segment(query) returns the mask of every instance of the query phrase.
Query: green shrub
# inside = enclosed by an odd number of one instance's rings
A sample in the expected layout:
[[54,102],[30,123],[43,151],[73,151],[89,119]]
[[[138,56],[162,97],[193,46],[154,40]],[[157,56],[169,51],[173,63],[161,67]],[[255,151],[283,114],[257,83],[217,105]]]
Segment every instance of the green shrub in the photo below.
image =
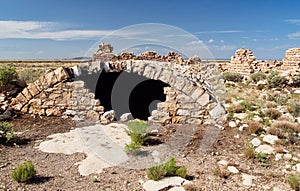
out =
[[157,181],[161,179],[165,176],[166,176],[166,171],[163,165],[157,165],[152,167],[151,167],[147,169],[147,177],[152,180]]
[[32,162],[33,161],[28,161],[30,162],[25,162],[21,164],[20,164],[13,170],[12,175],[13,179],[18,182],[26,182],[32,178],[36,173],[35,167],[34,166]]
[[265,80],[266,79],[266,75],[265,74],[261,72],[256,72],[258,73],[254,73],[250,75],[250,77],[256,84],[258,81]]
[[237,82],[241,82],[243,81],[243,77],[242,75],[238,73],[224,72],[223,74],[223,78],[227,81]]
[[0,137],[5,138],[6,140],[6,142],[8,142],[12,139],[14,138],[13,124],[9,122],[0,122]]
[[280,74],[276,71],[271,71],[267,77],[268,86],[271,88],[275,88],[279,87],[280,88],[284,86],[285,84],[286,86],[288,82],[287,78],[284,77],[279,75]]
[[296,191],[300,191],[300,174],[292,174],[288,176],[287,181],[287,182],[291,187],[293,189]]
[[186,178],[187,174],[187,170],[186,167],[179,167],[176,171],[176,175],[181,177],[182,178]]
[[176,175],[181,177],[184,178],[187,176],[187,170],[185,167],[181,166],[178,166],[177,167],[175,158],[170,158],[169,160],[162,164],[151,167],[147,169],[147,174],[148,178],[156,181],[161,179],[166,176],[172,176]]
[[127,134],[130,136],[131,140],[130,144],[126,144],[125,147],[125,151],[129,153],[136,154],[140,148],[141,148],[145,141],[149,138],[149,134],[147,132],[147,122],[142,120],[139,120],[135,119],[137,120],[132,120],[128,122],[128,127]]
[[13,81],[18,79],[18,75],[15,67],[13,66],[7,65],[4,65],[0,66],[0,86],[4,86]]

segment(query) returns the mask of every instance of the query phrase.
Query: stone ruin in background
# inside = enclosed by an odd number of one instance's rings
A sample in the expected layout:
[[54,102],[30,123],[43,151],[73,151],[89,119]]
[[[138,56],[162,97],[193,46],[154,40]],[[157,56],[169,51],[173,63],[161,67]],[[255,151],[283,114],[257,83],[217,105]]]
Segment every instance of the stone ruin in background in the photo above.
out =
[[239,73],[245,76],[249,76],[253,73],[258,72],[268,73],[266,72],[273,70],[278,71],[281,75],[288,76],[296,74],[300,72],[300,48],[292,48],[287,50],[285,56],[282,61],[272,60],[257,60],[252,51],[248,49],[241,48],[241,49],[236,50],[235,55],[231,57],[230,63],[225,63],[220,65],[220,70],[223,72],[232,72]]
[[[166,101],[162,102],[157,105],[157,110],[154,110],[149,118],[150,121],[162,123],[166,124],[170,123],[191,124],[222,124],[225,111],[215,92],[217,92],[208,80],[216,72],[217,68],[215,65],[200,65],[201,60],[198,56],[185,60],[177,52],[171,52],[166,55],[161,55],[154,52],[147,52],[137,55],[130,53],[122,53],[119,55],[114,55],[112,46],[108,44],[100,44],[99,49],[93,56],[92,61],[83,63],[77,66],[70,68],[66,68],[62,67],[55,70],[49,71],[44,75],[40,77],[33,83],[28,84],[28,86],[11,101],[10,108],[18,112],[39,115],[51,116],[74,117],[81,119],[91,119],[107,125],[113,117],[104,113],[105,109],[101,104],[99,100],[95,98],[95,94],[86,87],[85,82],[76,78],[83,73],[93,74],[99,74],[104,70],[107,72],[121,72],[134,73],[149,79],[159,80],[169,85],[171,87],[165,87],[164,92],[166,96]],[[225,91],[218,89],[218,94],[225,94]]]

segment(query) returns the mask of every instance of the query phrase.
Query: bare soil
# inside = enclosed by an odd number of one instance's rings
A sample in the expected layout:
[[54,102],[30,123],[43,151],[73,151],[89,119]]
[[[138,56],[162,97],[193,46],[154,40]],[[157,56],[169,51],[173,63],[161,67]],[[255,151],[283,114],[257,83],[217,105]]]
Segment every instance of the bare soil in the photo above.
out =
[[[81,176],[78,171],[76,164],[85,158],[85,154],[79,153],[69,155],[44,153],[35,148],[41,142],[47,139],[47,136],[52,134],[68,132],[76,126],[74,122],[70,119],[64,119],[56,117],[35,117],[28,115],[23,115],[13,119],[16,131],[21,133],[16,135],[22,140],[17,144],[8,145],[4,143],[0,144],[0,190],[17,190],[21,191],[25,190],[40,191],[52,190],[63,191],[76,190],[127,191],[142,191],[142,182],[147,181],[146,173],[146,169],[137,170],[115,167],[104,169],[104,172],[87,176]],[[220,132],[213,145],[203,154],[199,154],[197,150],[204,135],[205,127],[199,126],[191,141],[187,146],[176,158],[179,165],[187,166],[189,178],[195,183],[199,190],[273,190],[274,186],[289,190],[289,186],[285,183],[286,173],[284,173],[284,166],[271,160],[267,162],[267,166],[247,159],[243,155],[244,149],[252,138],[245,132],[241,132],[236,129],[226,128]],[[26,161],[32,161],[35,165],[38,174],[28,183],[18,183],[13,180],[11,176],[12,170],[19,164]],[[217,162],[222,159],[229,161],[231,165],[236,166],[241,173],[226,176],[222,176],[219,172]],[[171,137],[176,130],[175,126],[169,126],[158,132],[159,136],[155,143],[162,143]],[[242,183],[241,172],[255,176],[254,185],[250,187],[245,187]],[[234,138],[235,134],[239,134],[239,138]]]

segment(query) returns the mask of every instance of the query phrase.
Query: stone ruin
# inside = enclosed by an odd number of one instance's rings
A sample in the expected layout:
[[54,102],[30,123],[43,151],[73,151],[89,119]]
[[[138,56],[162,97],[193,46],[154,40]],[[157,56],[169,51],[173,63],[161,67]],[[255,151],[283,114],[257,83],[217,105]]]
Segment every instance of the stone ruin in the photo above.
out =
[[241,48],[241,49],[236,50],[235,55],[231,57],[230,62],[226,63],[220,65],[220,70],[223,72],[230,72],[239,73],[247,77],[256,72],[261,72],[266,73],[272,70],[276,70],[281,74],[285,76],[293,75],[298,72],[299,74],[300,66],[300,48],[292,48],[287,50],[285,56],[282,61],[272,60],[257,60],[252,51],[248,49]]
[[149,79],[158,80],[169,85],[163,89],[167,100],[157,104],[157,109],[152,112],[148,119],[152,122],[156,122],[166,124],[172,123],[187,124],[222,124],[225,111],[220,100],[214,93],[214,89],[208,81],[209,76],[216,71],[216,67],[212,65],[201,66],[199,57],[194,57],[185,61],[178,53],[172,52],[165,56],[160,55],[154,52],[146,52],[136,56],[132,53],[123,53],[119,55],[114,55],[112,46],[108,44],[100,44],[99,49],[93,56],[92,61],[83,63],[77,66],[70,68],[61,67],[51,71],[42,76],[33,83],[28,84],[28,86],[11,101],[10,108],[18,112],[38,115],[67,117],[71,116],[80,119],[91,119],[105,124],[109,123],[112,117],[105,114],[106,108],[104,108],[100,100],[95,98],[95,93],[86,87],[86,82],[77,78],[84,74],[99,74],[103,72],[109,73],[120,72],[134,73]]

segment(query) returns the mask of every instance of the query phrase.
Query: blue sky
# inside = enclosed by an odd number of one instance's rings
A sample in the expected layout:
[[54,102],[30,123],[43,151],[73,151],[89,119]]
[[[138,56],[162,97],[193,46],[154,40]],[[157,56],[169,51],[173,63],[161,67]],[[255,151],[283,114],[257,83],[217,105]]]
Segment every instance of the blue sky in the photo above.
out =
[[[282,59],[286,50],[292,47],[300,47],[300,0],[213,0],[199,1],[139,0],[110,0],[105,1],[95,0],[76,1],[72,0],[0,0],[0,59],[59,59],[83,56],[92,56],[90,50],[94,50],[98,41],[111,40],[113,45],[119,49],[126,49],[130,40],[135,41],[139,38],[139,43],[144,42],[140,39],[146,39],[144,44],[166,41],[170,42],[173,48],[184,51],[190,48],[191,44],[199,43],[201,46],[205,46],[214,58],[230,58],[239,47],[250,48],[259,59]],[[149,25],[142,23],[157,23],[153,27],[158,30],[153,30]],[[106,37],[114,31],[114,39]],[[120,38],[125,38],[127,42],[121,43]],[[160,33],[160,27],[168,29]],[[189,34],[189,38],[179,39]],[[159,34],[153,36],[155,32]],[[202,51],[202,48],[196,50]]]

